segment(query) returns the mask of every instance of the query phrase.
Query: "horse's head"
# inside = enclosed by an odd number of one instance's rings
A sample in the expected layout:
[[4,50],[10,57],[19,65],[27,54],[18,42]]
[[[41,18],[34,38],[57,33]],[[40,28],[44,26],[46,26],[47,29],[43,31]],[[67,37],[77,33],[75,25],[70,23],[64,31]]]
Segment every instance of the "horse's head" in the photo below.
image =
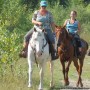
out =
[[68,34],[64,26],[55,26],[56,37],[58,41],[59,45],[61,41],[62,42],[63,42],[67,39],[68,35]]
[[30,43],[32,47],[35,51],[35,52],[39,57],[42,53],[44,44],[46,41],[44,34],[44,28],[43,30],[35,28],[34,29],[34,33],[33,31],[32,37],[30,41]]

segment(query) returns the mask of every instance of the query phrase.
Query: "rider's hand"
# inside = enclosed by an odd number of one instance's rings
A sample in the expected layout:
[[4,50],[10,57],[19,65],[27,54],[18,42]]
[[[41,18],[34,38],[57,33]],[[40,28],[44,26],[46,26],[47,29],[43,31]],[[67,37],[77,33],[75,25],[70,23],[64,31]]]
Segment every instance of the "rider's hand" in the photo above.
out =
[[40,26],[42,25],[42,22],[40,22],[36,23]]
[[75,34],[79,33],[78,32],[78,31],[79,30],[75,31]]

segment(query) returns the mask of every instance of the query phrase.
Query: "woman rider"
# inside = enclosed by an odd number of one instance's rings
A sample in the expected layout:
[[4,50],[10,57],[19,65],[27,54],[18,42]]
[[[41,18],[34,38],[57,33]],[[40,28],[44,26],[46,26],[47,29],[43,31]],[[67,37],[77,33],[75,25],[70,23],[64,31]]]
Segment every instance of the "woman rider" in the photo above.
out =
[[[54,48],[55,46],[55,40],[52,32],[52,28],[54,31],[55,25],[53,19],[53,17],[51,13],[52,12],[50,12],[46,9],[47,5],[47,1],[44,0],[40,2],[40,9],[35,11],[33,17],[32,18],[32,22],[34,25],[34,27],[39,27],[37,28],[43,29],[44,28],[47,33],[46,36],[49,40],[53,47],[53,53],[52,51],[51,56],[52,60],[59,58],[58,57],[56,53],[55,55],[56,52]],[[27,48],[31,34],[33,33],[33,29],[35,28],[33,28],[25,35],[24,42],[24,46],[23,44],[24,47],[21,53],[20,52],[20,57],[26,57]]]
[[79,50],[79,56],[81,54],[82,48],[82,47],[79,35],[77,33],[81,31],[81,27],[79,22],[76,18],[77,16],[77,12],[75,11],[71,11],[70,15],[70,19],[68,19],[64,22],[64,26],[66,26],[66,28],[70,35],[72,35],[75,39],[78,44]]

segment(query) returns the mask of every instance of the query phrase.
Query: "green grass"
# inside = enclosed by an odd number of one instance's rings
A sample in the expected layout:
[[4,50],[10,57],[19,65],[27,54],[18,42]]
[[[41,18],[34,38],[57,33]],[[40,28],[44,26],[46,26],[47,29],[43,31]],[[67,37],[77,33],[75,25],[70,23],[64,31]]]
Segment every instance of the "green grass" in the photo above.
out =
[[[12,74],[12,71],[11,73],[10,68],[7,68],[5,71],[3,76],[1,77],[0,78],[0,90],[37,90],[39,83],[39,70],[36,65],[37,64],[34,64],[33,73],[33,87],[31,88],[26,87],[28,86],[28,64],[26,59],[20,59],[15,65],[13,71],[14,74]],[[54,78],[55,88],[58,88],[63,87],[63,83],[60,81],[63,81],[63,76],[60,62],[61,61],[58,60],[54,61]],[[90,57],[86,56],[83,68],[82,79],[85,80],[89,80],[90,82],[90,63],[89,61]],[[50,74],[49,63],[47,63],[45,72],[44,83],[44,90],[50,90],[49,85],[50,78]],[[69,74],[69,78],[76,81],[78,77],[77,73],[74,66],[73,67],[73,62],[70,67]]]

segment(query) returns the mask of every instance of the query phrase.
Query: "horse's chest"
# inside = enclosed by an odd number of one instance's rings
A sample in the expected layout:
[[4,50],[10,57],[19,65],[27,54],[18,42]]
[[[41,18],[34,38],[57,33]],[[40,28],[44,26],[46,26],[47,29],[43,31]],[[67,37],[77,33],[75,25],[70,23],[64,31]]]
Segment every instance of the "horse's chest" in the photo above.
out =
[[68,61],[70,58],[70,51],[68,47],[59,47],[58,51],[59,57],[60,55],[61,60]]

